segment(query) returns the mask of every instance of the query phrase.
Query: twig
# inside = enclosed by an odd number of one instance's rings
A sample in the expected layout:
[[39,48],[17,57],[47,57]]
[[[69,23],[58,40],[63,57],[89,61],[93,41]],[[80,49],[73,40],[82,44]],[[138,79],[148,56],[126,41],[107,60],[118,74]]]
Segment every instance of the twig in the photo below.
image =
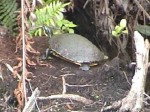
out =
[[67,89],[66,86],[67,82],[66,84],[65,77],[67,76],[74,75],[76,74],[65,74],[60,76],[62,76],[62,82],[63,90],[62,94],[65,94]]
[[[14,70],[13,69],[9,64],[5,63],[5,65],[9,70],[10,71],[13,73],[14,73]],[[17,73],[16,74],[19,79],[20,80],[21,80],[21,76]]]
[[61,94],[59,95],[53,95],[46,97],[37,97],[37,100],[46,100],[59,99],[69,99],[81,102],[85,104],[89,104],[93,103],[93,101],[89,99],[87,99],[81,96],[72,94]]
[[24,96],[23,95],[24,99],[26,105],[27,101],[27,98],[26,91],[27,93],[26,88],[26,51],[25,36],[25,27],[24,23],[25,23],[24,13],[25,5],[23,4],[25,4],[24,0],[22,0],[21,5],[21,10],[22,24],[22,30],[21,28],[22,32],[22,37],[23,51],[22,57],[23,59],[22,58],[23,62],[22,69],[23,67],[22,76],[22,87],[24,88],[22,88]]
[[87,0],[84,5],[83,8],[84,10],[85,8],[90,1],[91,0]]
[[66,86],[73,87],[90,87],[94,85],[87,85],[89,84],[83,85],[71,85],[66,83]]
[[[40,109],[38,105],[37,100],[35,100],[35,104],[37,108],[38,112],[40,112]],[[33,91],[30,81],[28,82],[29,84],[29,86],[32,93],[33,93]]]
[[65,94],[66,92],[66,85],[65,76],[62,76],[62,80],[63,90],[62,94]]
[[34,107],[36,102],[36,98],[40,95],[40,92],[37,87],[32,94],[32,95],[29,99],[29,100],[26,104],[22,112],[31,112]]
[[125,72],[123,71],[124,74],[127,81],[130,86],[131,86],[131,84],[128,79]]
[[63,76],[74,76],[76,74],[63,74],[65,75],[60,75]]
[[150,16],[141,5],[137,0],[134,0],[134,1],[140,9],[142,12],[143,10],[143,12],[149,20],[150,18]]
[[3,78],[2,70],[2,66],[0,64],[0,80],[1,78],[3,82],[4,79]]

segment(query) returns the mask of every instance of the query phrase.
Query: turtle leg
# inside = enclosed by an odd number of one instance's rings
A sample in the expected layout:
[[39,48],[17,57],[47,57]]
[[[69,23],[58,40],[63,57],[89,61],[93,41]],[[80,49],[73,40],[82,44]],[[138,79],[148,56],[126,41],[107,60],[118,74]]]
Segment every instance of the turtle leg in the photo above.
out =
[[51,59],[50,55],[51,57],[52,53],[52,52],[48,47],[45,52],[46,53],[42,55],[41,58],[43,60]]
[[80,69],[84,71],[86,71],[90,69],[90,66],[87,64],[81,64]]

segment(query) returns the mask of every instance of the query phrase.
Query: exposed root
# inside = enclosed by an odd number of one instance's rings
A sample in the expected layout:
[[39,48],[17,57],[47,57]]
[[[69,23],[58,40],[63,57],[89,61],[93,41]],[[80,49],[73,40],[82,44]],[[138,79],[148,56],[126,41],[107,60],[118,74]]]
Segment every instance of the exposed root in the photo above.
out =
[[118,110],[118,112],[139,112],[141,111],[143,107],[144,97],[144,91],[146,79],[148,67],[149,51],[149,44],[148,40],[145,40],[145,45],[144,43],[144,39],[136,30],[134,33],[134,37],[136,48],[136,59],[137,63],[135,71],[135,74],[132,80],[132,85],[130,90],[127,96],[121,100],[117,102],[115,102],[110,106],[106,107],[103,109],[102,110],[103,112],[106,111],[113,109]]

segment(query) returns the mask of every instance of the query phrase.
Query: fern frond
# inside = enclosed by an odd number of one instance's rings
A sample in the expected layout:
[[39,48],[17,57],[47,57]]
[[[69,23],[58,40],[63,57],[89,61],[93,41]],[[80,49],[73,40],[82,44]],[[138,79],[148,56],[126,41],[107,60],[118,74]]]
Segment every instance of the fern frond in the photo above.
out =
[[62,19],[63,18],[63,14],[62,13],[64,9],[65,6],[69,4],[68,3],[66,4],[62,4],[61,2],[57,1],[55,2],[54,2],[41,9],[37,9],[35,12],[36,18],[37,16],[37,21],[34,23],[37,25],[39,25],[52,22],[51,20],[50,22],[50,19],[54,19],[52,20],[54,21],[58,19]]
[[[63,3],[59,1],[61,0],[53,0],[53,2],[52,2],[48,5],[47,5],[44,7],[40,9],[36,9],[34,13],[36,17],[36,21],[34,21],[34,25],[37,26],[42,26],[44,25],[51,26],[53,29],[54,27],[53,32],[54,34],[58,33],[69,32],[73,33],[73,29],[71,30],[69,29],[74,27],[73,26],[73,24],[75,28],[76,24],[75,26],[72,22],[66,20],[68,22],[63,21],[65,20],[63,15],[63,11],[65,10],[65,6],[69,5],[71,3]],[[39,29],[35,31],[31,31],[30,34],[34,34],[35,36],[43,34],[42,30],[40,29]],[[63,25],[64,26],[66,26],[62,28],[64,29],[61,29]],[[67,23],[67,26],[64,24]],[[70,24],[71,26],[71,27],[69,26]],[[63,23],[64,22],[66,23]]]
[[15,28],[13,28],[17,26],[16,20],[16,16],[15,12],[17,9],[17,4],[15,0],[1,0],[0,5],[0,24],[6,27],[10,30],[10,31],[12,34]]

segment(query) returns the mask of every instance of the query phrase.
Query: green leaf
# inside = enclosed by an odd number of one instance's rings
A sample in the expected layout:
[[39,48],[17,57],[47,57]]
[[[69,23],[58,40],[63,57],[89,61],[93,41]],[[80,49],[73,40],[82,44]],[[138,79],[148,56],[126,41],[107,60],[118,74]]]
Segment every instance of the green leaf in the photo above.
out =
[[[36,9],[34,13],[36,16],[36,21],[34,21],[36,27],[37,26],[44,26],[42,25],[52,26],[54,27],[53,32],[55,33],[70,32],[74,32],[72,28],[76,27],[76,25],[69,21],[65,19],[64,18],[62,11],[63,12],[65,8],[65,6],[66,6],[70,4],[71,3],[63,3],[59,1],[61,0],[50,0],[51,2],[48,2],[49,0],[48,1],[45,0],[45,4],[47,2],[50,4],[49,5],[45,5],[45,6],[39,9]],[[35,35],[40,35],[44,34],[42,30],[36,29],[38,30],[34,31]],[[30,21],[29,23],[31,23]],[[63,29],[62,27],[63,25]]]
[[122,19],[120,22],[120,26],[122,29],[126,27],[127,23],[126,19]]
[[60,20],[56,21],[56,24],[60,27],[62,27],[63,24],[62,21],[58,21]]
[[112,35],[115,37],[118,37],[118,33],[116,31],[112,31]]
[[116,25],[114,30],[117,31],[120,27],[121,26]]
[[76,27],[78,26],[73,23],[71,22],[70,21],[68,26],[72,28]]
[[50,25],[55,26],[56,26],[55,21],[54,23],[53,19],[50,19],[49,21]]
[[146,35],[149,36],[150,36],[150,26],[146,25],[137,25],[135,29],[141,33]]
[[121,31],[123,32],[121,33],[128,34],[128,30],[123,30],[125,31]]
[[74,33],[74,30],[73,29],[69,29],[69,33]]
[[34,36],[42,36],[42,29],[40,28],[35,31]]
[[62,13],[58,13],[60,14],[56,15],[57,20],[63,20],[64,17]]
[[42,31],[41,27],[38,31],[40,37],[41,35],[42,37]]
[[73,27],[71,28],[78,26],[72,23],[74,22],[71,22],[67,20],[63,19],[65,20],[62,20],[62,23],[67,27]]
[[120,26],[116,26],[115,29],[116,34],[117,33],[121,33],[122,28]]

